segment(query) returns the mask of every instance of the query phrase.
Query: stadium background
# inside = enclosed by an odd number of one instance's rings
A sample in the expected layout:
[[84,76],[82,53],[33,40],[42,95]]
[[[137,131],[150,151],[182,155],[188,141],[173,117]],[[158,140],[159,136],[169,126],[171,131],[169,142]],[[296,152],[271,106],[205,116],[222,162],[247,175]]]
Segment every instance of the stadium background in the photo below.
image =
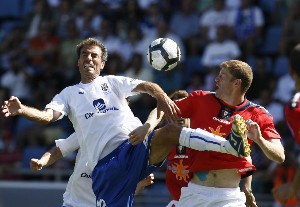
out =
[[[248,98],[263,106],[273,115],[277,130],[281,133],[287,154],[285,163],[279,166],[269,161],[255,145],[252,151],[252,158],[258,169],[253,178],[253,191],[260,207],[269,207],[277,205],[270,193],[273,184],[290,179],[288,172],[293,172],[296,161],[296,155],[299,151],[294,144],[283,117],[283,105],[293,93],[294,87],[293,82],[288,73],[288,63],[287,56],[291,47],[300,41],[300,4],[298,0],[144,0],[0,0],[0,99],[1,103],[11,95],[16,95],[25,103],[42,109],[58,91],[66,86],[79,81],[79,73],[76,67],[75,45],[83,38],[94,36],[105,44],[109,51],[109,58],[103,74],[123,75],[155,82],[162,86],[168,94],[177,89],[185,89],[189,91],[198,89],[207,90],[214,90],[214,80],[220,61],[237,58],[248,62],[254,69],[254,82],[248,94]],[[23,206],[60,206],[62,199],[62,194],[69,176],[73,169],[75,153],[38,173],[32,173],[29,169],[29,160],[33,157],[37,158],[53,145],[55,139],[64,138],[73,132],[72,127],[66,118],[48,126],[41,126],[26,120],[21,117],[5,118],[0,116],[0,207]],[[168,37],[179,43],[182,53],[181,65],[171,71],[163,73],[150,68],[146,60],[146,51],[149,44],[158,37]],[[136,198],[135,206],[164,206],[168,201],[168,195],[164,182],[164,168],[156,173],[156,180],[154,185],[145,189],[143,193]],[[131,108],[143,122],[155,104],[152,98],[143,94],[130,100]],[[239,9],[242,4],[247,4],[244,10]]]

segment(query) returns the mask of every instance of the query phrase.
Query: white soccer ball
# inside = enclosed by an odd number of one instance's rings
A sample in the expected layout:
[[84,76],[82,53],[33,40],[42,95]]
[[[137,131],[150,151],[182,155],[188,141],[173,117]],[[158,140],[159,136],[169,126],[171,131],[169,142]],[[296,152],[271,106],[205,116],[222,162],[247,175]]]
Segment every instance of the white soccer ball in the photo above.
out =
[[172,69],[177,66],[180,61],[181,56],[180,49],[176,42],[171,39],[167,38],[159,38],[155,40],[149,45],[147,56],[148,61],[152,67],[160,71],[167,71]]

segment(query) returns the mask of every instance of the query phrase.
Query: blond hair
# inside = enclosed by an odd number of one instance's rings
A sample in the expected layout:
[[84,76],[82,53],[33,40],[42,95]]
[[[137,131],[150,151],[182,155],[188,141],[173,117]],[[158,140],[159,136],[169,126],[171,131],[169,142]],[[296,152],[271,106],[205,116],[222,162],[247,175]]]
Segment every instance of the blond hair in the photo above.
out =
[[253,78],[253,74],[252,69],[248,64],[242,61],[238,60],[230,60],[223,62],[220,66],[221,68],[229,71],[230,74],[236,79],[241,79],[242,82],[241,87],[241,91],[244,93],[248,92],[247,91],[250,87],[252,83]]

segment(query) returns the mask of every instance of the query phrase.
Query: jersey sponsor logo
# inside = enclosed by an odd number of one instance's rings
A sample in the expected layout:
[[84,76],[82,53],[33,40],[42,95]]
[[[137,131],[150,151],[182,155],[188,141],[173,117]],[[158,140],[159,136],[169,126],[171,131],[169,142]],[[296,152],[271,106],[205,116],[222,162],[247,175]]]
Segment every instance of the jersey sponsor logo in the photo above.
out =
[[179,163],[175,162],[173,163],[175,164],[168,165],[167,168],[169,170],[173,172],[171,173],[174,173],[176,177],[176,179],[181,181],[182,180],[186,182],[187,184],[188,180],[187,180],[189,177],[189,169],[188,171],[189,166],[187,165],[183,165],[183,160],[181,160],[183,159],[179,160]]
[[230,125],[231,124],[230,121],[223,119],[221,119],[217,117],[213,117],[213,120],[220,122],[224,124],[226,124]]
[[[109,111],[115,111],[119,110],[118,108],[114,107],[107,108],[105,103],[103,99],[101,98],[99,99],[97,99],[93,101],[93,105],[95,108],[98,114],[99,113],[105,113]],[[86,119],[92,118],[95,113],[86,113],[85,116]]]
[[174,155],[174,158],[180,159],[183,158],[181,159],[186,159],[190,157],[186,155]]
[[97,199],[96,206],[99,207],[106,207],[106,202],[102,199],[98,200]]
[[103,111],[106,107],[104,100],[100,98],[101,99],[98,99],[93,101],[93,105],[98,112]]
[[85,116],[86,119],[88,119],[92,117],[93,117],[94,113],[86,113]]
[[81,173],[81,176],[79,177],[86,178],[91,178],[91,175],[86,173]]

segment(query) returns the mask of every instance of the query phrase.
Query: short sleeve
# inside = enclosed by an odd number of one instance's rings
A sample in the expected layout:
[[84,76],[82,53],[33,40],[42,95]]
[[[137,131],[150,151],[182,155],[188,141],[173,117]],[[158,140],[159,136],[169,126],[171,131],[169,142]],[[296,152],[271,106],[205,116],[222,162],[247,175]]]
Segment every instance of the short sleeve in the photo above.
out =
[[74,151],[78,149],[79,149],[79,145],[78,140],[75,132],[69,136],[69,137],[65,139],[61,139],[55,140],[56,146],[60,149],[63,156],[64,157],[69,154],[69,153]]

